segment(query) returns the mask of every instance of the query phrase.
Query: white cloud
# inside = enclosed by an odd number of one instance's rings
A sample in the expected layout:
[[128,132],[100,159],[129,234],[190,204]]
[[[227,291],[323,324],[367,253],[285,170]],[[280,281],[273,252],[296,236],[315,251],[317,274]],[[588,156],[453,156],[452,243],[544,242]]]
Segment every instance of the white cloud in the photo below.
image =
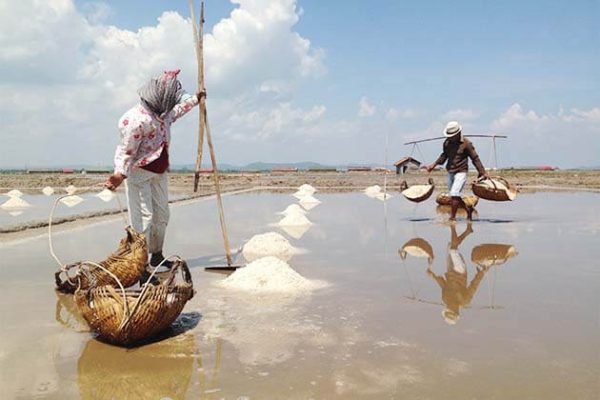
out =
[[[111,11],[105,2],[89,3],[79,11],[71,0],[0,2],[0,89],[3,94],[0,99],[0,119],[3,123],[3,154],[0,164],[4,166],[22,166],[25,153],[30,165],[92,163],[111,164],[117,137],[115,126],[120,115],[137,102],[137,89],[151,76],[163,70],[181,68],[181,81],[189,92],[196,90],[196,61],[190,21],[175,12],[165,12],[159,16],[156,24],[132,31],[102,24]],[[206,75],[212,126],[231,131],[236,125],[235,136],[275,140],[276,135],[306,130],[322,119],[326,109],[322,104],[300,109],[290,102],[300,82],[319,77],[327,71],[323,63],[324,51],[313,46],[310,41],[293,30],[301,15],[295,0],[231,0],[237,6],[228,17],[221,20],[205,36]],[[193,130],[194,118],[189,118],[174,126],[175,130]],[[234,125],[233,115],[253,123]]]
[[400,119],[412,119],[416,118],[421,114],[417,110],[410,108],[402,109],[398,109],[391,107],[386,111],[386,119],[389,121],[394,121]]
[[376,111],[376,107],[375,106],[370,104],[367,99],[366,97],[362,97],[359,102],[359,105],[358,116],[362,118],[367,117],[373,116],[374,115]]
[[452,110],[447,112],[443,117],[446,120],[469,121],[476,120],[479,116],[475,111],[468,109],[458,109]]

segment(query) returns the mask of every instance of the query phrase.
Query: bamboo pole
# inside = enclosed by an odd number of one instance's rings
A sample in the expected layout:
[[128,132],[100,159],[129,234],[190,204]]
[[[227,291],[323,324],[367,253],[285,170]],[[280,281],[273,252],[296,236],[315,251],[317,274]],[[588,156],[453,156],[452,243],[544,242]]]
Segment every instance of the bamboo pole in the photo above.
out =
[[[228,238],[221,193],[220,183],[215,152],[208,122],[205,98],[201,98],[199,105],[199,143],[195,174],[194,191],[197,191],[202,156],[203,138],[205,132],[210,154],[219,213],[219,217],[228,267],[232,265],[232,260],[230,244]],[[204,75],[203,48],[204,0],[201,1],[201,12],[199,24],[199,30],[196,26],[194,11],[193,0],[188,0],[190,7],[198,65],[198,86],[200,91],[205,90]]]
[[[195,45],[198,71],[197,70],[198,82],[198,92],[204,91],[204,71],[203,48],[203,35],[204,13],[204,3],[202,0],[201,4],[200,25],[197,24],[195,16],[193,0],[188,0],[190,10],[193,33]],[[194,177],[194,192],[197,192],[199,183],[200,173],[203,152],[205,121],[205,114],[199,111],[199,122],[198,143],[197,154]],[[201,99],[201,103],[203,103],[205,99]]]

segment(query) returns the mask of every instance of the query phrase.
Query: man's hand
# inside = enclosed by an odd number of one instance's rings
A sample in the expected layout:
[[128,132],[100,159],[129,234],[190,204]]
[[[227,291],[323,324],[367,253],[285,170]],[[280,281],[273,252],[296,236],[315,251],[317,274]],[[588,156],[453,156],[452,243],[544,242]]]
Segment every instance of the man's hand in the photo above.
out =
[[436,166],[436,164],[432,164],[427,166],[426,165],[426,169],[428,173],[431,173]]
[[487,179],[491,179],[488,173],[486,172],[482,173],[484,174],[479,174],[478,179],[479,180]]
[[104,186],[108,189],[112,191],[115,191],[121,184],[126,177],[126,176],[120,173],[116,173],[108,177],[106,181]]
[[206,96],[206,89],[204,88],[200,90],[196,93],[196,94],[198,101],[200,101],[204,98],[205,100]]

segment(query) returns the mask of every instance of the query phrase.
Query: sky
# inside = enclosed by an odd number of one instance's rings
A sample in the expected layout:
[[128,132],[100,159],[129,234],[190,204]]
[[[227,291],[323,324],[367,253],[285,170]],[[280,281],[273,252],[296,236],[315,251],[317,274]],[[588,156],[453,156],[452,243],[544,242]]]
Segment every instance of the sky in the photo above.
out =
[[[391,163],[412,152],[406,141],[440,136],[446,123],[458,119],[465,134],[501,134],[509,137],[498,141],[498,166],[552,165],[564,168],[600,166],[600,0],[456,1],[206,0],[205,53],[208,114],[219,162],[241,165],[256,161],[273,162],[313,161],[331,165]],[[187,0],[86,1],[82,0],[0,0],[0,168],[88,165],[110,166],[119,137],[117,126],[119,117],[138,102],[137,90],[147,79],[163,70],[181,68],[182,85],[191,93],[196,91],[196,60]],[[196,152],[198,117],[196,109],[172,126],[171,163],[194,164]],[[426,142],[414,156],[429,164],[441,151],[441,142]],[[472,139],[487,167],[493,162],[490,139]]]

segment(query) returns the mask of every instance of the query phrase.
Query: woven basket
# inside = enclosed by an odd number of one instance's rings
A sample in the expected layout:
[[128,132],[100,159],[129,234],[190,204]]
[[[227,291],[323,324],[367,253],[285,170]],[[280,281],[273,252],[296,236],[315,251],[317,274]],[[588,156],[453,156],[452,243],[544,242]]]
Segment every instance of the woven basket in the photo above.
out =
[[[116,276],[124,287],[128,287],[133,285],[139,281],[141,275],[144,271],[148,262],[148,255],[147,246],[144,235],[135,231],[132,227],[126,227],[126,235],[120,242],[118,249],[105,260],[99,263],[103,267]],[[82,289],[86,289],[106,285],[116,285],[115,281],[108,273],[92,264],[93,263],[79,262],[71,264],[65,266],[55,273],[55,278],[57,289],[62,292],[69,293],[74,293],[78,286]]]
[[472,190],[474,194],[481,198],[492,201],[511,201],[515,199],[517,194],[517,188],[501,177],[491,177],[493,178],[476,181],[472,185]]
[[[432,178],[429,178],[428,185],[414,185],[409,187],[406,181],[403,181],[400,186],[401,192],[405,198],[412,202],[419,203],[428,199],[432,194],[435,188],[434,182]],[[420,190],[415,191],[415,186],[418,186]]]
[[[145,284],[141,288],[117,289],[109,285],[91,288],[87,290],[77,290],[74,295],[79,310],[91,329],[98,334],[99,338],[112,343],[123,345],[134,343],[151,337],[169,327],[175,320],[182,310],[187,301],[193,297],[194,293],[193,285],[190,273],[186,263],[182,259],[177,259],[167,277],[159,285]],[[183,282],[175,282],[179,270],[183,276]]]
[[476,264],[483,267],[488,267],[496,265],[501,265],[507,262],[509,259],[518,255],[518,253],[513,245],[505,244],[489,243],[479,245],[473,248],[471,254],[471,260]]
[[434,254],[433,249],[429,242],[422,238],[418,237],[408,240],[402,247],[399,251],[399,254],[402,259],[406,259],[407,255],[410,255],[414,257],[424,258],[428,258],[430,260],[434,260]]
[[[450,206],[452,198],[447,194],[449,193],[441,193],[437,196],[436,201],[439,205],[446,206]],[[462,199],[464,203],[468,206],[475,207],[480,199],[476,196],[462,196]],[[459,203],[459,208],[463,208],[461,203],[460,205]]]

